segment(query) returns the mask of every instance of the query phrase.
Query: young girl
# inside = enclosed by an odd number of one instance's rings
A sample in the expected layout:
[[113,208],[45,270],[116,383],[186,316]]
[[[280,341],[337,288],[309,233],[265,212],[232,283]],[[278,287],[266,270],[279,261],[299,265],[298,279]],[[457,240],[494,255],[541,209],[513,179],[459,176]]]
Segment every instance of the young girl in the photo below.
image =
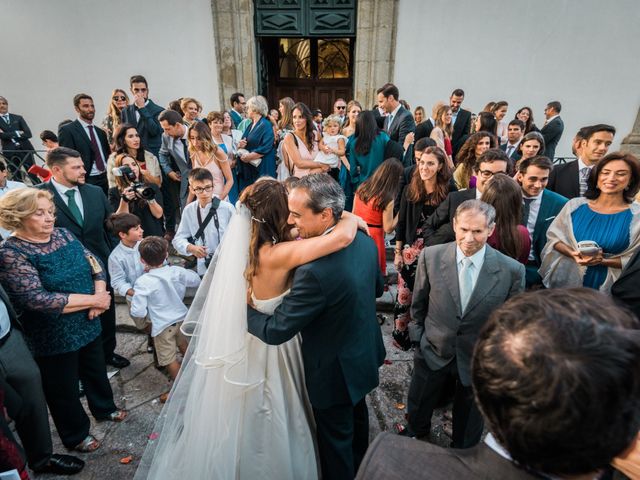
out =
[[341,124],[337,115],[330,115],[323,121],[323,137],[319,143],[319,151],[314,160],[315,162],[325,164],[330,166],[329,174],[338,182],[340,167],[340,157],[344,155],[346,150],[346,136],[339,134]]

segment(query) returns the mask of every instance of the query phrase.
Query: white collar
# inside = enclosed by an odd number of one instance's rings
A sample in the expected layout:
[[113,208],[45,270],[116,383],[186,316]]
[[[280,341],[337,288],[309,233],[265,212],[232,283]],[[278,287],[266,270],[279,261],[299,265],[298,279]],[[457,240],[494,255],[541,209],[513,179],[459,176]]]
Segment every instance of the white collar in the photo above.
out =
[[79,116],[78,119],[79,122],[85,129],[90,126],[94,127],[96,126],[92,123],[88,123],[81,118]]
[[462,251],[461,251],[460,247],[456,245],[456,264],[458,264],[465,258],[469,258],[474,266],[477,266],[484,257],[486,250],[486,243],[481,249],[470,257],[466,257]]
[[522,140],[522,138],[520,138],[517,142],[512,144],[512,143],[507,142],[506,148],[511,147],[517,148],[517,147],[520,143]]
[[70,190],[74,190],[79,192],[79,190],[78,186],[68,187],[57,182],[54,177],[51,177],[50,181],[56,189],[59,192],[61,196],[65,196],[67,191]]
[[559,117],[560,115],[558,114],[556,115],[555,115],[546,120],[546,124],[550,123],[553,120]]
[[578,170],[581,171],[582,171],[583,168],[589,168],[590,170],[594,167],[592,166],[590,166],[584,163],[581,158],[578,158]]
[[397,107],[391,112],[390,113],[389,115],[393,116],[395,118],[396,115],[399,110],[402,106],[402,104],[398,103]]
[[526,196],[524,191],[522,191],[523,198],[530,199],[536,202],[539,201],[544,193],[544,189],[542,189],[542,190],[537,196],[533,197]]
[[133,246],[135,247],[129,247],[125,245],[121,240],[120,243],[120,247],[124,250],[128,252],[134,252],[138,250],[138,245],[139,247],[140,242],[138,242]]

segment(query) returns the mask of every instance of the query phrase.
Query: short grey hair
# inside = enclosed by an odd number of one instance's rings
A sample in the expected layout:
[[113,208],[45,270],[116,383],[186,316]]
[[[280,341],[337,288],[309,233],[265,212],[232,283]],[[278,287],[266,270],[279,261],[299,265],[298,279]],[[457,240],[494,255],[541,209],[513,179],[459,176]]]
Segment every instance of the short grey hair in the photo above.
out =
[[457,207],[454,217],[456,220],[462,213],[469,212],[480,213],[484,215],[486,219],[486,225],[490,228],[495,224],[496,212],[493,206],[480,200],[474,199],[465,201]]
[[305,189],[310,197],[307,206],[316,214],[323,212],[326,208],[331,208],[335,222],[339,220],[343,212],[345,204],[345,195],[339,184],[331,177],[327,174],[321,173],[307,175],[303,177],[295,184],[294,189]]
[[268,112],[268,104],[266,99],[262,96],[255,96],[248,99],[246,103],[247,112],[252,111],[256,112],[263,116],[267,116]]

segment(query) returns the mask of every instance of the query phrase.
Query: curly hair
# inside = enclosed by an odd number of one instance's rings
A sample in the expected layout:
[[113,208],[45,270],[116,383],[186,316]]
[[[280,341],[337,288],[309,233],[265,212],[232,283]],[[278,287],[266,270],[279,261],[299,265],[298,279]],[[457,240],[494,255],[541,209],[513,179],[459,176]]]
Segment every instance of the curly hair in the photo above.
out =
[[490,148],[497,148],[498,144],[497,137],[489,132],[483,131],[470,135],[460,149],[460,150],[456,156],[456,160],[458,164],[462,164],[462,177],[468,179],[473,175],[476,162],[476,148],[481,139],[488,137],[490,140]]
[[44,198],[50,201],[55,213],[55,206],[53,202],[53,196],[49,191],[33,188],[25,187],[8,191],[7,193],[0,198],[0,227],[12,231],[22,228],[23,221],[38,211],[38,200]]
[[239,199],[249,210],[252,216],[249,252],[249,262],[244,276],[250,283],[257,272],[259,259],[259,250],[265,243],[275,243],[288,239],[292,227],[287,221],[289,215],[287,190],[284,184],[274,179],[267,177],[262,177],[253,184],[244,189]]

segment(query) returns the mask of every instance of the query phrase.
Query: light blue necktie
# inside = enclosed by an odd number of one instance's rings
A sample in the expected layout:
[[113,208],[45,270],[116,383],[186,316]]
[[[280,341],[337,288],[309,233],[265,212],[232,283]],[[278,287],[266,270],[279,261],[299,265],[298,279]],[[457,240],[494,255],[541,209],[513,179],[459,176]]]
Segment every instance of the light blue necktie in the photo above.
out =
[[464,257],[461,261],[461,267],[459,275],[459,282],[461,306],[461,311],[464,313],[470,299],[473,289],[473,278],[472,274],[473,264],[470,258]]

